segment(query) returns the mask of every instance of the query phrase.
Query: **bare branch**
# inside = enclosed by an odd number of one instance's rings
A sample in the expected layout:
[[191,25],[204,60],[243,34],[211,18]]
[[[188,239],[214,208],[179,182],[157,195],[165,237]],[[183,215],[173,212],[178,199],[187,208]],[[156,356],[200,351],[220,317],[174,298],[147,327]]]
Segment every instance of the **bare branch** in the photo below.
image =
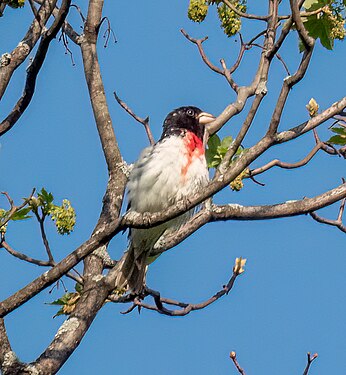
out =
[[[147,309],[152,310],[164,315],[173,316],[184,316],[188,314],[192,311],[200,310],[210,305],[215,302],[222,297],[230,292],[234,285],[236,278],[244,271],[242,267],[236,261],[236,265],[233,269],[233,274],[227,284],[223,286],[221,290],[216,293],[208,299],[200,303],[196,304],[186,303],[180,302],[165,298],[161,298],[160,293],[151,289],[146,288],[146,295],[149,295],[153,297],[155,302],[155,306],[144,303],[139,298],[135,298],[132,307],[126,312],[131,312],[136,306]],[[167,308],[163,305],[166,304],[173,305],[181,307],[181,309],[173,310]]]
[[0,248],[3,247],[8,253],[21,260],[40,266],[50,266],[52,265],[50,261],[46,261],[40,260],[33,258],[30,257],[13,249],[5,240],[4,240],[0,242]]
[[[1,99],[6,89],[14,71],[21,65],[26,58],[30,53],[41,36],[42,29],[41,24],[45,25],[47,22],[58,0],[48,0],[43,3],[38,12],[26,34],[22,40],[18,45],[8,56],[6,63],[0,65],[0,99]],[[36,18],[40,19],[41,22],[38,22]]]
[[323,148],[324,143],[322,142],[317,143],[315,146],[306,157],[299,161],[295,163],[291,163],[283,162],[277,159],[275,159],[263,166],[250,171],[250,176],[255,176],[264,172],[270,169],[275,166],[277,166],[284,169],[292,169],[304,166],[305,165],[312,159],[321,148]]
[[129,114],[138,122],[142,124],[144,127],[149,141],[151,145],[155,145],[155,141],[150,128],[149,123],[149,116],[148,116],[144,119],[136,115],[131,109],[124,101],[119,98],[115,91],[113,92],[114,96],[119,105]]
[[[45,59],[51,41],[55,38],[65,19],[68,13],[71,1],[72,0],[63,0],[63,2],[58,15],[52,25],[44,35],[43,35],[34,59],[27,70],[27,77],[24,92],[9,115],[0,123],[0,136],[1,136],[11,129],[24,112],[30,103],[35,90],[36,79]],[[39,17],[38,13],[37,17]]]
[[226,5],[235,13],[239,16],[243,18],[258,20],[267,21],[269,17],[270,16],[263,16],[245,13],[238,10],[235,5],[233,5],[230,1],[226,0],[221,1]]
[[246,375],[244,370],[239,364],[237,360],[236,353],[237,352],[233,351],[230,353],[230,357],[234,364],[238,372],[242,375]]
[[26,199],[24,201],[21,205],[18,206],[14,205],[14,202],[7,192],[1,192],[1,194],[5,195],[8,200],[10,205],[10,209],[7,213],[6,217],[0,223],[0,228],[6,225],[11,219],[16,212],[27,206],[29,201],[33,195],[35,191],[35,189],[33,189],[29,197]]
[[284,107],[289,94],[292,87],[300,81],[304,76],[306,72],[312,55],[314,44],[314,39],[312,45],[305,51],[304,51],[302,59],[298,69],[295,74],[284,79],[280,94],[271,119],[268,131],[268,134],[272,136],[276,133],[279,125]]
[[305,369],[303,375],[308,375],[310,367],[312,363],[318,356],[318,354],[316,353],[312,355],[311,354],[309,351],[307,354],[307,364]]
[[286,131],[281,132],[276,135],[275,140],[276,143],[281,143],[289,141],[296,138],[305,133],[315,128],[329,119],[338,114],[346,107],[346,96],[337,102],[333,104],[328,108],[324,111],[298,126],[292,128]]
[[304,26],[300,13],[300,7],[298,1],[299,0],[290,0],[290,5],[292,13],[292,17],[294,22],[296,26],[297,31],[303,43],[305,48],[308,50],[314,46],[315,40],[311,37],[309,35],[307,31]]
[[0,2],[0,17],[2,17],[5,9],[6,5],[5,3]]
[[317,214],[315,212],[311,212],[310,215],[313,219],[320,223],[321,223],[337,227],[339,229],[343,232],[346,233],[346,226],[343,224],[342,219],[345,207],[346,199],[343,199],[341,202],[337,219],[336,220],[332,220],[321,217]]
[[338,187],[312,198],[305,198],[301,200],[294,200],[274,205],[252,206],[244,206],[237,204],[231,204],[220,206],[216,205],[212,205],[201,210],[176,232],[172,235],[168,235],[162,238],[159,243],[155,246],[155,250],[152,255],[158,255],[170,249],[180,243],[201,227],[208,223],[219,221],[232,220],[248,221],[249,220],[263,220],[302,215],[330,205],[342,199],[346,198],[346,184],[343,184]]
[[5,370],[2,365],[5,362],[6,356],[10,355],[8,353],[12,352],[14,356],[14,354],[11,347],[6,330],[4,320],[3,318],[0,318],[0,368],[3,372]]
[[238,149],[242,143],[247,133],[250,128],[256,114],[264,96],[263,92],[256,95],[251,107],[245,120],[235,140],[231,144],[222,161],[216,172],[215,178],[217,179],[220,175],[224,174],[229,167],[231,161]]
[[199,52],[203,60],[208,67],[215,72],[219,74],[223,75],[223,71],[211,63],[209,59],[207,57],[202,46],[202,43],[208,39],[208,36],[205,36],[205,37],[201,39],[197,39],[190,37],[184,29],[180,29],[181,32],[185,37],[187,39],[191,42],[197,45]]

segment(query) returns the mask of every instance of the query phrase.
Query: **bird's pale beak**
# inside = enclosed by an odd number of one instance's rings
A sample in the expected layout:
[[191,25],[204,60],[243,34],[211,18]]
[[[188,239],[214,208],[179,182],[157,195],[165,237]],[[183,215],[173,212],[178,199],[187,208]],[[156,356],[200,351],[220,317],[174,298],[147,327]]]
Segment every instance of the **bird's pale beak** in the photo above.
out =
[[201,112],[197,117],[199,124],[201,124],[205,125],[215,120],[215,117],[212,115],[206,112]]

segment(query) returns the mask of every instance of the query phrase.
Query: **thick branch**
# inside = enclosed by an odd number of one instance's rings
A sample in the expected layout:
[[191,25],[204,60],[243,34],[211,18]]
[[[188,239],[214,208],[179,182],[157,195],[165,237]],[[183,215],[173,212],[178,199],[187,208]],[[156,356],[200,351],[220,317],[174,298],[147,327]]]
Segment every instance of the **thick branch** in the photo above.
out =
[[4,319],[0,317],[0,368],[1,372],[5,374],[8,370],[7,366],[6,365],[8,361],[10,356],[12,355],[13,359],[15,358],[15,354],[12,351],[12,350],[7,334],[5,326]]
[[300,11],[300,5],[298,0],[290,0],[290,5],[292,13],[292,17],[299,35],[303,43],[305,48],[308,50],[312,47],[314,43],[314,38],[310,37],[307,31],[304,26],[301,16]]
[[4,317],[11,312],[39,293],[43,289],[51,285],[64,275],[85,257],[100,246],[100,244],[107,242],[115,231],[117,224],[115,223],[110,223],[109,227],[100,227],[94,235],[84,243],[55,266],[31,282],[26,286],[11,296],[0,303],[0,317]]
[[[103,0],[90,0],[87,17],[84,29],[84,35],[81,39],[81,48],[85,75],[96,124],[109,173],[109,180],[99,221],[92,235],[97,237],[100,229],[111,227],[117,220],[120,211],[126,180],[126,173],[112,125],[105,94],[98,59],[96,46],[98,33],[102,20]],[[70,356],[79,344],[90,325],[103,305],[110,291],[103,281],[102,271],[103,267],[103,260],[92,254],[85,259],[84,276],[84,292],[81,299],[78,303],[75,311],[60,329],[47,349],[37,360],[34,364],[35,368],[42,374],[56,373]],[[107,244],[107,241],[100,243],[98,247]]]
[[343,184],[338,187],[312,198],[305,198],[301,200],[294,200],[274,205],[254,206],[244,206],[236,204],[222,205],[224,206],[212,205],[202,210],[198,213],[185,225],[172,235],[167,236],[160,240],[160,243],[155,248],[153,255],[157,255],[170,249],[180,243],[201,227],[207,223],[219,221],[234,220],[261,220],[295,216],[306,214],[330,205],[342,199],[346,198],[346,184]]

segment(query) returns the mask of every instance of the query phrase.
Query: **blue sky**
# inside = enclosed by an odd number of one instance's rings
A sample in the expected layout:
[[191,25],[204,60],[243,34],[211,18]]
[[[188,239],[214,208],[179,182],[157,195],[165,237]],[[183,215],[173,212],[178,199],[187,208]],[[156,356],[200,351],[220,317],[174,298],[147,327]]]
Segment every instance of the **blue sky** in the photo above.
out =
[[[237,374],[229,358],[229,352],[235,349],[241,364],[249,374],[298,374],[303,372],[308,351],[320,353],[310,374],[345,374],[344,350],[346,343],[346,272],[345,235],[333,228],[318,224],[307,216],[258,222],[230,222],[207,225],[176,248],[165,253],[151,266],[148,275],[148,284],[165,296],[189,302],[198,302],[210,296],[228,280],[236,256],[247,258],[246,272],[240,277],[230,295],[203,310],[182,318],[171,318],[148,311],[123,316],[119,313],[127,307],[109,304],[103,308],[79,347],[59,374],[109,374],[113,373],[166,375],[187,374]],[[118,42],[105,49],[99,44],[100,61],[111,114],[121,150],[126,161],[133,162],[148,143],[143,129],[118,106],[112,95],[114,89],[142,118],[149,114],[154,135],[158,140],[164,116],[174,108],[183,105],[195,105],[216,115],[235,98],[226,81],[212,72],[202,63],[195,47],[178,32],[182,27],[193,37],[210,36],[204,47],[215,65],[223,56],[230,65],[237,56],[239,43],[223,34],[213,10],[203,24],[197,25],[186,19],[187,1],[115,2],[108,1],[104,10],[111,22]],[[107,173],[89,102],[79,50],[69,43],[77,66],[72,65],[61,44],[56,41],[52,45],[38,79],[36,92],[31,104],[16,126],[0,140],[0,190],[9,192],[17,201],[28,195],[33,187],[44,187],[53,193],[57,201],[69,198],[77,211],[77,227],[69,237],[58,237],[52,225],[48,225],[49,238],[56,258],[60,259],[89,237],[98,217],[107,180]],[[226,190],[215,198],[215,202],[229,202],[247,205],[275,203],[319,194],[338,185],[345,174],[345,160],[320,153],[307,167],[292,171],[273,169],[258,178],[265,188],[246,180],[244,189],[238,193]],[[338,42],[333,52],[324,50],[318,42],[307,77],[291,92],[280,128],[286,129],[307,119],[306,103],[313,96],[323,109],[344,96],[344,45]],[[50,293],[46,290],[9,316],[6,321],[13,348],[24,362],[35,359],[50,342],[64,317],[52,318],[57,308],[43,304],[58,298],[63,293],[62,289]],[[0,299],[5,298],[43,272],[40,268],[23,263],[0,251]],[[268,95],[243,146],[251,146],[264,134],[285,72],[279,61],[273,61]],[[15,248],[36,257],[44,257],[38,225],[33,220],[10,225],[6,239]],[[8,10],[0,21],[1,53],[12,50],[24,34],[31,14],[28,6],[21,10]],[[312,134],[308,134],[298,140],[272,149],[252,166],[257,167],[274,158],[294,162],[305,156],[314,145]],[[22,91],[26,62],[15,74],[0,108],[1,119],[10,110]],[[259,50],[251,49],[235,77],[240,85],[248,84],[256,67]],[[280,53],[293,73],[299,60],[296,36],[292,34]],[[109,249],[112,256],[117,259],[126,247],[126,234],[113,240]],[[220,135],[235,135],[245,117],[241,114],[230,121]],[[248,39],[261,29],[261,24],[244,23],[244,38]],[[73,8],[69,19],[78,31],[82,22]],[[249,1],[251,12],[265,13],[265,9]],[[337,214],[337,206],[323,210],[323,214],[332,216]],[[319,132],[322,139],[329,139],[329,133],[325,124]],[[79,3],[86,14],[86,0]],[[0,197],[0,207],[7,202]],[[71,289],[73,284],[66,280],[66,285]]]

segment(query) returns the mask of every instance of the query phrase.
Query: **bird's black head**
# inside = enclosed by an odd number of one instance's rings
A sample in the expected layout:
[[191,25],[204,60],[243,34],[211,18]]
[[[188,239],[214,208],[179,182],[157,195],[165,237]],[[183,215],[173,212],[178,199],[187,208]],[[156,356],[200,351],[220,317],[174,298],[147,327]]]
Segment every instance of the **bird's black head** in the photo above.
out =
[[213,121],[215,119],[212,115],[207,113],[196,107],[192,106],[187,106],[178,108],[169,113],[166,118],[163,125],[163,132],[161,138],[162,139],[165,137],[175,134],[181,134],[181,131],[185,129],[192,132],[199,138],[203,140],[204,133],[206,124]]

